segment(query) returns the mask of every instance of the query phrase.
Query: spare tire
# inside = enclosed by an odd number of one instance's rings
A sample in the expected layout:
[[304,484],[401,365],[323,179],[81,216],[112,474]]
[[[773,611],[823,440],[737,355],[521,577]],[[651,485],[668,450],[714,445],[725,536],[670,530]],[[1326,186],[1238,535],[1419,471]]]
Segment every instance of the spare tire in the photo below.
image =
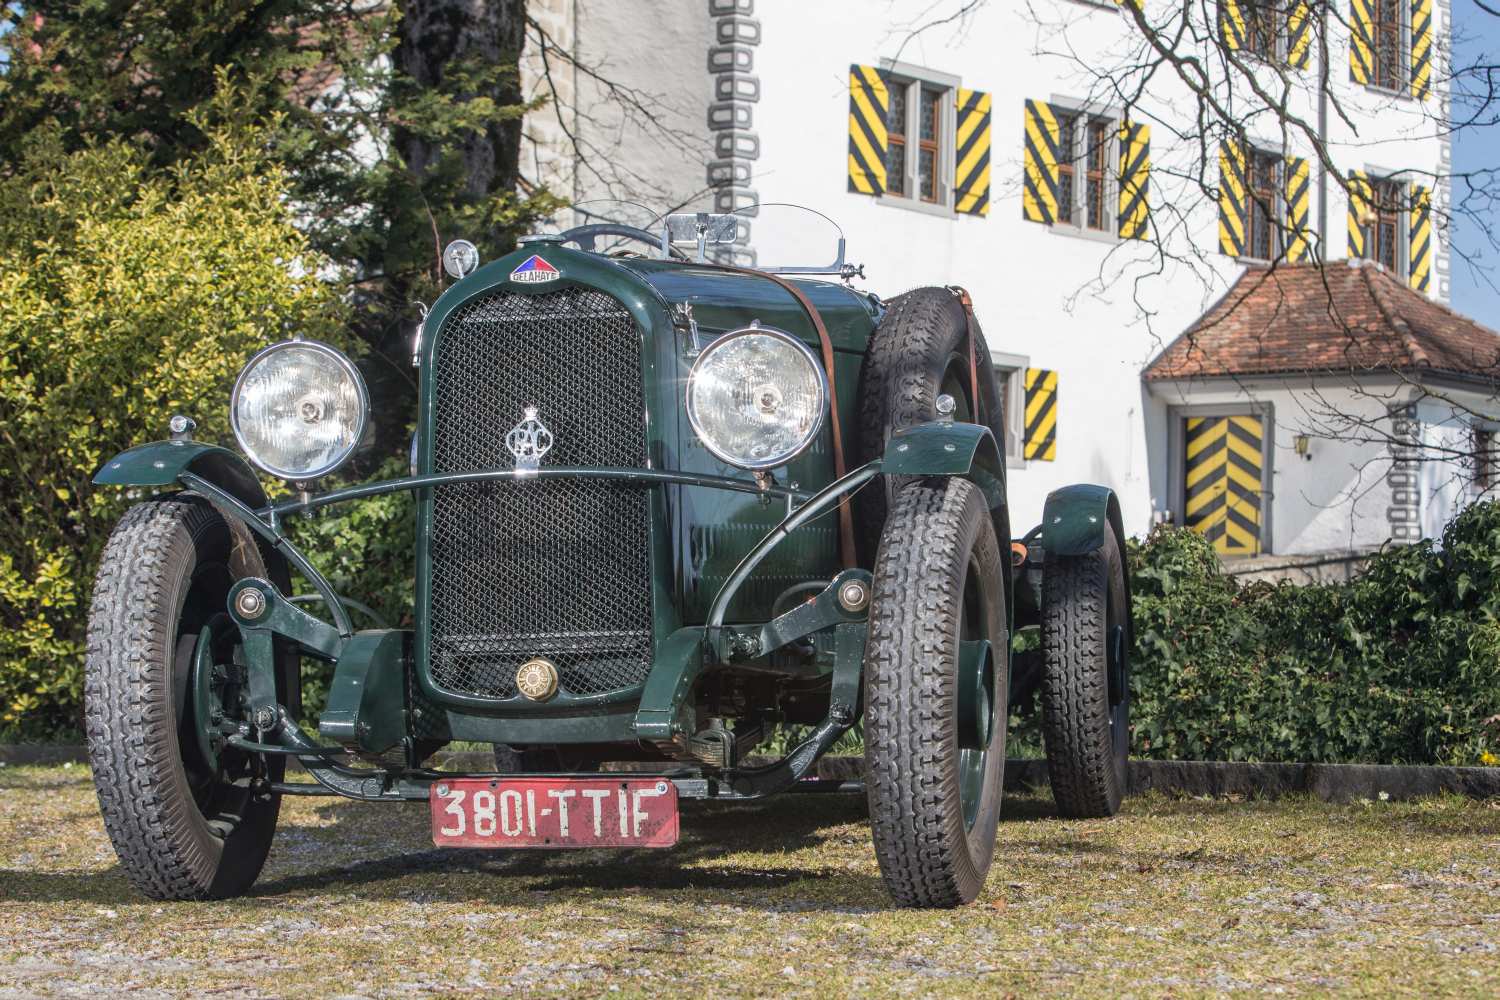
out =
[[[955,291],[940,287],[920,287],[891,300],[872,337],[861,368],[858,402],[858,443],[859,465],[880,458],[893,431],[936,419],[936,399],[941,394],[951,395],[957,404],[954,420],[988,425],[1002,451],[1004,446],[1003,397],[984,337],[976,318],[974,325],[974,347],[979,394],[978,407],[972,397],[969,367],[968,323],[964,307]],[[903,477],[884,477],[884,488],[874,485],[860,492],[854,504],[861,565],[872,565],[893,496],[910,480]]]

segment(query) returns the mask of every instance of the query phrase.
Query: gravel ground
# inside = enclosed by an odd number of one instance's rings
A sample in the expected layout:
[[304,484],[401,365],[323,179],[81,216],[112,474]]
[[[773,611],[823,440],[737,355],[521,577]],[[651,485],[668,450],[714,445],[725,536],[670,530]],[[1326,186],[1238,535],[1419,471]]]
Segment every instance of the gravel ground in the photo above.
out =
[[981,901],[961,911],[915,912],[888,908],[859,798],[784,798],[757,807],[686,805],[681,845],[668,852],[485,853],[436,851],[428,838],[425,808],[299,798],[287,801],[270,863],[251,898],[219,903],[159,904],[132,894],[103,833],[85,768],[0,768],[0,996],[423,996],[566,995],[857,996],[1052,995],[1191,996],[1236,994],[1494,996],[1500,983],[1500,803],[1454,799],[1333,805],[1296,800],[1268,803],[1136,798],[1113,821],[1058,820],[1045,797],[1009,798],[995,867]]

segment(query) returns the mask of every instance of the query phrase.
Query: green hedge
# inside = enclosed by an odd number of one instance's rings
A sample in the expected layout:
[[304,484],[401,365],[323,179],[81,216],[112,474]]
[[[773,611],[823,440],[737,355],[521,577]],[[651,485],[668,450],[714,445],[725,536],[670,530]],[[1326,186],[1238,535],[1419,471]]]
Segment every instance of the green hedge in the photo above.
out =
[[1351,582],[1308,586],[1256,583],[1241,587],[1222,574],[1211,547],[1197,535],[1180,529],[1160,529],[1130,549],[1136,636],[1133,664],[1133,752],[1139,756],[1174,759],[1451,764],[1495,764],[1500,753],[1500,501],[1468,507],[1446,528],[1441,542],[1385,549]]

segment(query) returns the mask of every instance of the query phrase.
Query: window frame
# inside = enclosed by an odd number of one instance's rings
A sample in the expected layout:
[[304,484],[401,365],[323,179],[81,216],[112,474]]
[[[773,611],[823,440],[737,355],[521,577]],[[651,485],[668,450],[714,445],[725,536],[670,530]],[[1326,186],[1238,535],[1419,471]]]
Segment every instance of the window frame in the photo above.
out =
[[1361,259],[1385,266],[1379,255],[1379,230],[1381,215],[1379,192],[1383,186],[1389,186],[1394,192],[1394,266],[1386,268],[1392,275],[1404,281],[1409,279],[1411,267],[1409,247],[1409,223],[1412,200],[1412,184],[1400,177],[1398,172],[1368,169],[1364,172],[1370,196],[1369,200],[1372,216],[1369,221],[1361,223],[1366,253]]
[[[1500,487],[1500,425],[1486,421],[1474,421],[1469,425],[1470,439],[1468,462],[1470,468],[1469,485],[1471,493],[1476,497],[1483,497],[1493,493]],[[1483,439],[1483,453],[1480,445]]]
[[1024,469],[1028,464],[1024,457],[1025,415],[1025,371],[1032,366],[1029,356],[991,350],[990,357],[997,379],[1003,382],[1005,401],[1003,420],[1006,440],[1001,444],[1007,468]]
[[1393,0],[1396,4],[1396,82],[1392,84],[1380,81],[1380,43],[1381,23],[1379,16],[1381,0],[1374,0],[1371,6],[1371,54],[1370,81],[1365,85],[1370,89],[1393,95],[1410,96],[1411,82],[1411,47],[1410,0]]
[[[1081,228],[1093,232],[1117,235],[1119,224],[1118,218],[1110,225],[1109,203],[1112,187],[1109,180],[1111,163],[1118,162],[1117,141],[1118,124],[1102,116],[1090,116],[1083,122],[1083,132],[1086,142],[1080,159],[1083,164],[1082,178],[1083,198],[1081,202],[1082,215]],[[1091,193],[1096,181],[1098,185],[1098,209],[1100,225],[1094,225],[1091,215]],[[1101,130],[1102,142],[1094,143],[1096,129]],[[1098,152],[1098,169],[1094,168],[1094,153]]]
[[[1289,11],[1284,0],[1240,0],[1242,10],[1246,11],[1246,47],[1240,51],[1249,56],[1272,65],[1284,65],[1287,61],[1288,21]],[[1257,14],[1256,20],[1270,18],[1269,30],[1271,49],[1268,53],[1259,51],[1249,45],[1252,36],[1251,17],[1248,12],[1252,10]]]
[[[1372,252],[1370,259],[1386,267],[1393,274],[1406,278],[1410,268],[1405,252],[1407,239],[1403,217],[1409,213],[1409,185],[1390,176],[1370,179],[1372,219],[1366,234],[1366,248]],[[1388,221],[1391,228],[1392,244],[1389,265],[1383,258],[1381,252],[1381,228]]]
[[[1245,252],[1237,259],[1268,263],[1284,259],[1286,244],[1286,224],[1283,217],[1285,213],[1287,174],[1286,158],[1278,151],[1255,145],[1246,145],[1245,150],[1246,197]],[[1255,195],[1263,189],[1255,187],[1254,179],[1257,161],[1271,163],[1275,175],[1268,201],[1265,206]],[[1261,256],[1255,249],[1256,219],[1264,206],[1269,241],[1268,256]]]
[[[934,205],[941,203],[945,193],[942,183],[942,171],[943,165],[942,144],[949,131],[945,128],[945,105],[952,92],[923,83],[914,88],[919,98],[915,116],[918,127],[916,135],[916,162],[915,166],[916,188],[914,195],[917,200]],[[932,153],[933,171],[932,197],[928,198],[923,190],[921,165],[924,154]],[[935,105],[933,128],[933,137],[929,139],[923,137],[921,127],[923,112],[930,99]]]
[[[1065,119],[1072,119],[1075,133],[1070,139],[1065,138],[1061,145],[1073,153],[1073,159],[1067,163],[1059,162],[1059,184],[1068,183],[1073,213],[1065,222],[1060,216],[1048,228],[1063,235],[1116,243],[1121,241],[1118,216],[1120,127],[1123,116],[1113,107],[1090,106],[1071,99],[1054,95],[1047,101],[1061,127]],[[1093,124],[1103,124],[1105,137],[1102,160],[1102,185],[1101,211],[1107,226],[1098,229],[1087,225],[1089,130]]]
[[[910,149],[908,128],[910,115],[909,100],[909,85],[901,85],[902,95],[903,119],[899,132],[894,128],[891,118],[887,117],[887,183],[885,193],[894,198],[911,198],[907,167]],[[891,151],[899,146],[901,150],[901,170],[894,174],[900,181],[901,191],[891,191]],[[895,87],[888,83],[891,105],[895,106]]]
[[[877,204],[951,218],[955,217],[953,181],[955,166],[951,139],[956,133],[956,96],[962,82],[959,77],[914,65],[882,58],[879,65],[888,89],[905,88],[906,110],[901,136],[904,149],[901,173],[903,193],[892,193],[888,188],[876,200]],[[918,154],[920,148],[920,104],[924,89],[937,92],[940,118],[937,122],[935,200],[930,202],[922,197],[919,185]],[[888,177],[892,168],[888,153],[887,162]]]

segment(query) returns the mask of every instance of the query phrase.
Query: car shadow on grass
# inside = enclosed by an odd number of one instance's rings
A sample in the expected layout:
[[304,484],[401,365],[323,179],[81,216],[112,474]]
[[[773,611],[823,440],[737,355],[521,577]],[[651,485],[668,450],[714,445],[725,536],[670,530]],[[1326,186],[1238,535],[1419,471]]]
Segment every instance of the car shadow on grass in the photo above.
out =
[[[262,879],[252,893],[266,900],[288,894],[359,889],[362,895],[409,896],[417,882],[424,896],[446,901],[487,900],[514,905],[545,905],[549,893],[617,892],[668,893],[699,890],[718,893],[763,895],[767,889],[817,882],[819,896],[874,901],[886,898],[877,874],[845,868],[844,861],[867,844],[865,800],[862,796],[785,796],[755,804],[683,803],[681,840],[672,850],[496,851],[418,847],[426,838],[426,811],[406,812],[392,841],[379,849],[380,856]],[[304,858],[315,858],[318,843],[333,845],[368,839],[375,806],[352,809],[341,803],[320,807],[317,814],[328,825],[300,828],[306,839],[298,848]]]
[[[805,904],[832,909],[885,909],[889,900],[869,853],[868,814],[864,795],[786,795],[753,803],[683,802],[681,841],[670,850],[495,851],[436,849],[429,844],[426,806],[357,803],[331,799],[284,813],[270,863],[245,903],[271,905],[290,894],[360,890],[360,895],[410,899],[414,893],[439,901],[487,900],[496,904],[545,906],[557,894],[619,893],[648,895],[702,891],[751,907],[784,908],[788,894]],[[0,901],[71,902],[111,905],[148,901],[131,889],[118,862],[105,869],[41,871],[13,865],[0,870]],[[1004,821],[1056,818],[1055,808],[1049,796],[1006,795]],[[69,821],[98,822],[91,810],[88,816],[69,814]]]

